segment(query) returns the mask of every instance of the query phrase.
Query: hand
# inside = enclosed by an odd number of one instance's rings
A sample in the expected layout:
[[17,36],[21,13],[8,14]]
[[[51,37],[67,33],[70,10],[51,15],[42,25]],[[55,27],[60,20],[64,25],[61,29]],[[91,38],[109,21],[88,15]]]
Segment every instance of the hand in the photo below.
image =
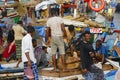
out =
[[86,69],[82,69],[82,73],[83,75],[87,73],[89,71]]
[[46,44],[49,45],[50,45],[51,39],[49,37]]
[[28,61],[28,62],[27,66],[30,67],[32,67],[32,65],[31,61]]

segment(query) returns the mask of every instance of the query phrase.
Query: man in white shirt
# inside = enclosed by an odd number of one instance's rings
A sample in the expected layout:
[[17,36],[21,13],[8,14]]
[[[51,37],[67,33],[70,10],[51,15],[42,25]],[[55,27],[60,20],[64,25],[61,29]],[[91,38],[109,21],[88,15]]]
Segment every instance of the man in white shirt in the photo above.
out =
[[[32,36],[33,36],[35,31],[34,27],[30,26],[29,25],[27,30],[28,34],[24,37],[23,36],[22,43],[22,61],[24,64],[24,69],[27,69],[25,68],[30,67],[33,71],[34,76],[34,80],[39,80],[38,77],[38,70],[36,64],[36,59],[34,53],[34,51],[32,43]],[[25,80],[29,80],[26,76],[25,74],[24,79]]]
[[[67,70],[66,69],[65,64],[65,51],[63,39],[63,34],[65,38],[66,36],[66,32],[64,27],[64,23],[62,19],[63,18],[57,17],[58,12],[57,14],[57,12],[54,8],[52,11],[51,9],[51,15],[52,17],[48,19],[47,24],[47,34],[48,44],[50,40],[49,36],[50,37],[51,37],[51,47],[52,59],[54,67],[53,71],[56,71],[56,55],[57,47],[59,50],[60,55],[61,53],[61,58],[63,66],[63,71]],[[51,33],[51,36],[50,35]]]

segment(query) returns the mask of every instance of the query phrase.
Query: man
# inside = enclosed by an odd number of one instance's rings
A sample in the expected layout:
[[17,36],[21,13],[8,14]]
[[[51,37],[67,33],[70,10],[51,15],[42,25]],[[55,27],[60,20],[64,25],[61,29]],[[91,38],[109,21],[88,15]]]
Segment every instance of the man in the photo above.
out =
[[63,38],[63,33],[65,38],[66,36],[67,38],[66,33],[63,22],[62,18],[58,17],[57,18],[57,14],[58,14],[56,10],[52,9],[54,10],[51,10],[51,15],[52,17],[48,19],[47,24],[47,34],[48,44],[50,41],[50,35],[51,37],[51,49],[52,53],[51,51],[52,55],[52,59],[54,67],[54,70],[52,71],[56,71],[56,53],[58,47],[59,50],[60,55],[61,53],[61,58],[63,66],[63,71],[65,71],[65,52]]
[[94,65],[93,59],[95,59],[95,55],[94,50],[91,43],[90,42],[91,35],[90,32],[87,31],[83,33],[83,36],[84,40],[82,41],[81,42],[79,45],[80,56],[81,62],[82,71],[83,75],[85,78],[85,80],[104,80],[104,75],[103,71]]
[[17,25],[13,26],[13,29],[15,33],[15,39],[17,47],[16,55],[17,59],[20,59],[21,57],[21,41],[24,36],[27,32],[24,30],[23,26],[23,22],[22,21],[18,21]]
[[22,39],[27,32],[24,30],[23,26],[23,22],[22,21],[18,21],[17,25],[13,26],[13,29],[15,33],[15,37],[16,49],[16,57],[18,60],[18,64],[15,66],[18,67],[20,62],[21,62],[21,43]]
[[97,57],[99,57],[102,62],[103,65],[105,62],[105,58],[108,58],[108,54],[106,53],[108,53],[106,48],[103,44],[102,46],[102,41],[101,40],[97,40],[96,43],[96,53]]
[[[36,65],[36,61],[34,53],[34,51],[32,43],[32,36],[33,36],[35,31],[34,27],[30,26],[28,26],[27,32],[28,32],[26,36],[22,39],[22,61],[24,64],[24,69],[26,69],[28,67],[32,68],[34,76],[34,80],[39,80],[38,77],[38,70]],[[28,80],[29,79],[25,76],[27,75],[24,75],[24,80]]]
[[[42,49],[41,53],[39,53],[40,55],[39,54],[39,59],[38,66],[41,68],[47,67],[49,62],[47,60],[47,55],[46,57],[47,51],[47,47],[43,46]],[[37,57],[37,56],[36,55],[36,57]]]

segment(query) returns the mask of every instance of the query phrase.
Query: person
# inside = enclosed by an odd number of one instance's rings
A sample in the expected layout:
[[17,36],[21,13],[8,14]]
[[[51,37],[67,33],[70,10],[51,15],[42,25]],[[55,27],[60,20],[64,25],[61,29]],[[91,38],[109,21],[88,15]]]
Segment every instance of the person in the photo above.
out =
[[67,36],[68,37],[64,38],[65,50],[66,52],[68,50],[71,45],[73,39],[75,35],[75,32],[74,27],[75,26],[71,25],[67,27],[65,27],[65,28]]
[[3,12],[1,13],[3,18],[0,20],[4,22],[5,25],[6,23],[6,27],[8,31],[7,32],[10,30],[12,30],[13,22],[13,20],[9,17],[7,17],[7,9],[5,8],[3,8]]
[[[24,64],[24,72],[27,68],[27,67],[31,68],[33,71],[34,76],[34,80],[39,80],[38,77],[38,71],[36,63],[36,59],[34,53],[34,51],[32,43],[32,37],[35,31],[34,27],[30,26],[29,25],[27,31],[28,33],[23,37],[22,42],[22,54],[21,58],[22,56],[22,61]],[[29,80],[27,76],[25,74],[24,76],[24,80]]]
[[[75,50],[77,51],[79,48],[78,44],[79,46],[79,44],[83,39],[83,34],[85,31],[85,29],[84,28],[80,28],[82,29],[78,32],[76,34],[73,41],[72,42],[73,45]],[[78,50],[78,52],[79,52],[79,51]]]
[[47,51],[47,47],[43,46],[42,49],[40,57],[41,57],[39,61],[39,62],[38,66],[45,67],[47,67],[49,62],[47,60],[47,56],[46,55]]
[[8,33],[7,42],[7,46],[4,51],[3,54],[3,58],[5,58],[8,63],[11,59],[16,59],[16,48],[14,34],[14,30],[10,30]]
[[91,43],[90,42],[91,35],[89,31],[85,31],[83,34],[84,40],[83,38],[83,42],[82,40],[81,43],[79,45],[80,56],[81,62],[82,73],[85,79],[86,80],[104,80],[104,75],[103,71],[94,65],[94,63],[95,59],[94,61],[92,60],[96,58],[95,53],[95,52]]
[[27,33],[25,29],[24,31],[23,24],[23,22],[22,21],[18,21],[17,25],[15,25],[14,24],[13,29],[15,33],[15,40],[17,49],[16,52],[16,57],[18,60],[21,59],[21,41],[25,34]]
[[37,61],[36,64],[38,66],[40,61],[42,48],[40,45],[39,46],[37,40],[33,38],[32,41],[32,42],[34,49],[35,57]]
[[60,55],[61,53],[61,58],[63,67],[63,71],[65,71],[66,70],[65,65],[65,51],[63,37],[67,37],[66,32],[64,27],[64,23],[62,19],[63,18],[58,17],[58,15],[56,14],[58,14],[56,10],[52,9],[54,10],[51,10],[51,15],[52,17],[48,19],[47,24],[47,31],[46,29],[47,33],[47,39],[48,39],[47,43],[50,43],[50,37],[51,39],[51,47],[52,59],[54,68],[53,71],[56,71],[56,53],[58,47],[59,50]]
[[96,43],[96,49],[95,49],[97,57],[101,58],[102,64],[106,63],[105,62],[105,58],[108,58],[108,54],[106,53],[108,53],[106,47],[107,46],[102,45],[102,41],[101,40],[97,40]]

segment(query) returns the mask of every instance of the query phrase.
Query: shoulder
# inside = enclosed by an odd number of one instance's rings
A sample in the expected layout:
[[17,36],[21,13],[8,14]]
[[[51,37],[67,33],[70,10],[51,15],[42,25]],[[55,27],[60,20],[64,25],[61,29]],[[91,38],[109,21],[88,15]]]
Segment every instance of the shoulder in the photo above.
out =
[[47,19],[49,20],[47,21],[49,21],[55,17],[51,17]]
[[23,38],[24,39],[31,40],[32,38],[30,34],[26,34]]
[[50,17],[47,21],[47,23],[51,21],[53,19],[51,18]]
[[58,19],[63,20],[63,18],[59,17],[57,17]]
[[83,48],[83,46],[85,46],[87,44],[82,41],[79,43],[79,46]]

